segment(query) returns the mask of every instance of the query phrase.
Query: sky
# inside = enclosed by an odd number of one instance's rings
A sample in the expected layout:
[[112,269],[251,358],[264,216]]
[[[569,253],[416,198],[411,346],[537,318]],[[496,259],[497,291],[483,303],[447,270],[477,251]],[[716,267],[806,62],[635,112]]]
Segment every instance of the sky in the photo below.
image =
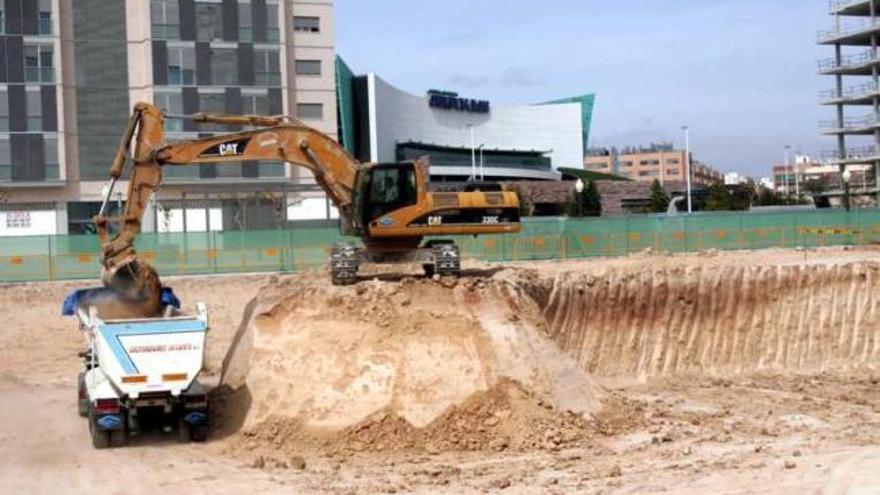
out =
[[407,0],[335,0],[337,51],[357,74],[374,72],[396,87],[419,95],[431,88],[454,90],[463,96],[490,100],[494,104],[527,104],[587,93],[597,94],[590,146],[628,146],[668,140],[683,148],[682,125],[690,126],[694,157],[724,171],[736,171],[755,177],[769,176],[772,164],[783,159],[785,145],[810,156],[835,147],[834,139],[820,136],[819,121],[832,116],[832,109],[818,105],[820,90],[833,88],[834,78],[817,76],[817,60],[833,56],[832,48],[816,46],[817,31],[833,26],[827,0],[639,0],[617,1],[579,0],[446,0],[438,3]]

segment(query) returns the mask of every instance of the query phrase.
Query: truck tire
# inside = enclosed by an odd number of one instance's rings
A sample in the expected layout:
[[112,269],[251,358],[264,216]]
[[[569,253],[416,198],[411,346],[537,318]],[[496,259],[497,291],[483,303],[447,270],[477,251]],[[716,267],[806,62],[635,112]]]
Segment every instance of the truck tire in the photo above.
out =
[[92,442],[94,448],[99,449],[104,449],[110,447],[111,443],[110,432],[108,431],[102,430],[96,426],[95,421],[96,420],[94,410],[91,406],[88,409],[88,424]]
[[78,413],[80,417],[88,417],[89,413],[89,400],[85,388],[85,373],[79,373],[78,378],[78,399],[77,401]]
[[208,425],[199,425],[197,426],[191,426],[190,429],[191,440],[195,442],[203,442],[207,440],[208,432]]
[[119,448],[124,446],[126,442],[126,433],[124,429],[121,429],[110,432],[110,437],[109,441],[112,448]]
[[178,441],[181,443],[189,443],[193,438],[191,425],[181,418],[178,422]]

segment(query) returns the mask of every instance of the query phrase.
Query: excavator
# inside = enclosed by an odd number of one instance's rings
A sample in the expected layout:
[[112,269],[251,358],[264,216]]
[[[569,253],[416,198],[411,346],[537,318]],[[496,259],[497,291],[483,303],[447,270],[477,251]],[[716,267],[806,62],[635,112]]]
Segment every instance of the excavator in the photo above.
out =
[[[403,163],[361,164],[331,137],[290,117],[199,113],[191,117],[196,124],[214,124],[242,126],[244,131],[197,139],[166,142],[163,109],[148,103],[139,103],[134,106],[110,168],[110,179],[99,214],[94,218],[101,247],[102,279],[104,285],[139,307],[146,317],[161,310],[161,285],[155,269],[138,257],[134,247],[146,206],[162,181],[163,167],[219,164],[249,160],[283,162],[308,169],[340,213],[340,225],[343,235],[360,237],[363,247],[351,242],[335,243],[330,250],[331,283],[338,286],[356,283],[359,267],[366,263],[421,263],[427,275],[458,276],[460,271],[460,254],[454,242],[437,236],[517,233],[520,229],[518,196],[493,183],[472,183],[454,192],[433,192],[429,190],[429,160],[425,158]],[[110,218],[106,217],[108,202],[129,161],[131,165],[124,208],[118,219],[118,233],[110,238]]]

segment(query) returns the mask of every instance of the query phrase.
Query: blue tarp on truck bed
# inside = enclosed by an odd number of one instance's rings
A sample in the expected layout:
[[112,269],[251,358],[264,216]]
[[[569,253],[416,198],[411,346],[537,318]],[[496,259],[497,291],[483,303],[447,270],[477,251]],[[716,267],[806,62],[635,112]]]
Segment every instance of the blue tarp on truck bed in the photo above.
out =
[[[93,288],[77,289],[68,294],[63,303],[61,311],[62,315],[69,316],[75,315],[75,310],[78,304],[82,302],[86,304],[90,301],[98,301],[107,297],[115,297],[115,292],[105,287],[97,287]],[[170,305],[179,309],[181,305],[180,301],[173,292],[172,288],[162,287],[161,300],[163,308]]]

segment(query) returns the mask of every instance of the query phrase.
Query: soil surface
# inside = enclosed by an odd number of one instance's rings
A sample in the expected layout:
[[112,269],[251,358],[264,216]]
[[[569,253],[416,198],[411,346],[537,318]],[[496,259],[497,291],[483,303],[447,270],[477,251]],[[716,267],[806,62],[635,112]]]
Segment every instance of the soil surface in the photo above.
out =
[[76,415],[75,386],[83,340],[74,320],[58,315],[66,292],[94,284],[65,282],[0,286],[0,398],[0,491],[14,493],[286,493],[518,493],[880,494],[880,321],[875,284],[880,283],[880,250],[825,250],[778,250],[669,256],[651,252],[620,259],[496,266],[473,262],[460,280],[430,280],[398,273],[375,273],[354,287],[332,288],[323,274],[165,278],[189,309],[199,300],[209,305],[211,327],[204,380],[215,389],[215,428],[206,444],[178,444],[173,433],[151,432],[132,439],[124,449],[93,450],[85,421]]

